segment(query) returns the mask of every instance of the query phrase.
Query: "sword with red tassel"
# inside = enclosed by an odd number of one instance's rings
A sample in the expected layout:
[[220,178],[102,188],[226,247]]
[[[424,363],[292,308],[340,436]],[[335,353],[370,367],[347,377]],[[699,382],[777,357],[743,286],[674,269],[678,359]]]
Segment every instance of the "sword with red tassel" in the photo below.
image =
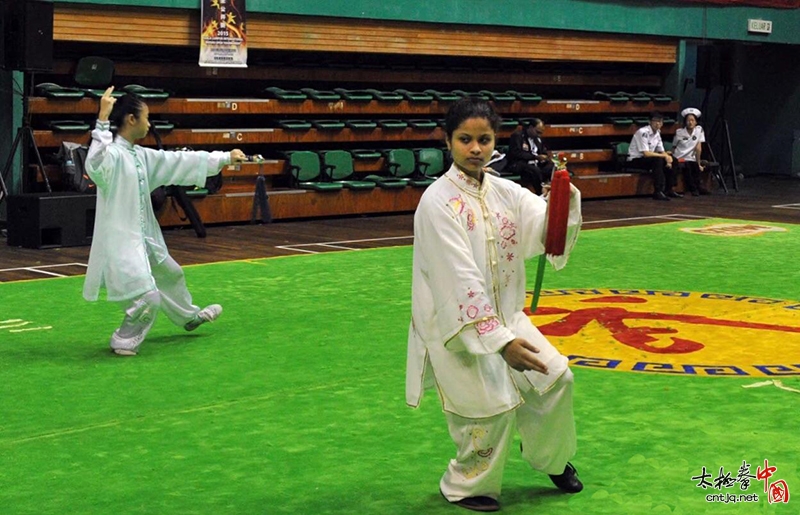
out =
[[547,221],[545,245],[545,252],[541,255],[539,260],[535,285],[530,311],[532,313],[536,311],[541,291],[547,255],[556,256],[562,256],[565,251],[569,213],[570,185],[569,173],[566,168],[566,158],[563,153],[553,157],[553,161],[556,166],[553,176],[548,201]]

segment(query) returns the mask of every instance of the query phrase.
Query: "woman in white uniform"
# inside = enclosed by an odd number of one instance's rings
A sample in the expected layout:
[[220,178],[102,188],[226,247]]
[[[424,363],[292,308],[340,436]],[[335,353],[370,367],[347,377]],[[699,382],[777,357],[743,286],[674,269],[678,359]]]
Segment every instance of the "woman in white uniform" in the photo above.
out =
[[678,165],[683,171],[686,190],[690,191],[693,196],[709,195],[710,191],[701,185],[700,174],[704,168],[701,163],[702,145],[705,141],[704,129],[697,123],[701,113],[698,109],[689,107],[680,112],[684,120],[683,127],[677,130],[673,140],[672,154]]
[[[524,312],[526,293],[525,260],[544,253],[547,203],[543,199],[515,183],[483,171],[493,152],[500,119],[489,103],[467,97],[452,105],[446,116],[447,145],[453,157],[454,165],[423,194],[414,218],[414,248],[412,290],[412,319],[409,331],[407,374],[407,404],[418,407],[424,389],[436,387],[457,452],[440,481],[440,493],[450,502],[475,511],[498,511],[503,471],[515,430],[520,434],[524,459],[535,469],[549,474],[555,485],[565,492],[578,492],[583,488],[570,461],[577,448],[572,403],[573,376],[564,357],[543,337]],[[563,267],[577,238],[581,222],[579,191],[572,185],[565,255],[551,258],[554,267]]]
[[[162,185],[204,186],[207,176],[217,175],[224,165],[245,160],[243,152],[237,149],[230,152],[173,152],[159,151],[135,145],[136,141],[146,136],[150,128],[148,107],[140,98],[129,93],[115,100],[112,86],[106,90],[100,101],[100,109],[86,161],[87,173],[97,186],[96,217],[88,267],[83,294],[86,300],[97,301],[101,287],[105,287],[108,300],[119,304],[124,313],[123,323],[111,336],[110,347],[117,355],[134,356],[153,324],[159,311],[163,311],[171,321],[189,331],[214,320],[222,313],[221,305],[213,304],[202,309],[194,305],[181,268],[169,255],[150,200],[150,192]],[[110,131],[111,121],[119,128],[115,137]]]

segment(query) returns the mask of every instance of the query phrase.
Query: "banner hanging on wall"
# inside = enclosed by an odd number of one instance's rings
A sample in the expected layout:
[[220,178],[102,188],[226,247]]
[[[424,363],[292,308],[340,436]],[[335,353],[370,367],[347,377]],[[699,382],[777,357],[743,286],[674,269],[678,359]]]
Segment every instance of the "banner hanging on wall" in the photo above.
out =
[[201,10],[200,54],[199,65],[206,67],[247,67],[247,41],[245,25],[246,17],[245,0],[202,0]]

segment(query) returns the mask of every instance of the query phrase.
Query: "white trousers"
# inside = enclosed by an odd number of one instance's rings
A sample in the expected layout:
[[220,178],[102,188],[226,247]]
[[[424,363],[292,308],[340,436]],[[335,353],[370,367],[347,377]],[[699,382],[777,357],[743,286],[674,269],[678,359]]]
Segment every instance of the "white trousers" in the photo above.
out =
[[143,341],[156,320],[159,311],[163,311],[168,318],[176,325],[182,326],[194,319],[200,310],[198,306],[193,305],[191,295],[187,288],[183,271],[176,261],[168,256],[163,262],[157,263],[150,257],[151,272],[156,284],[156,289],[146,293],[132,300],[118,303],[125,314],[122,324],[111,336],[110,345],[112,349],[122,349],[136,351]]
[[524,403],[514,410],[484,419],[469,419],[450,413],[446,414],[450,435],[458,448],[456,458],[451,461],[440,482],[440,490],[451,503],[467,497],[484,496],[499,499],[504,469],[515,429],[519,432],[523,449],[522,457],[536,470],[555,475],[563,473],[566,465],[576,452],[576,436],[572,405],[573,373],[568,369],[548,392],[541,396],[533,390],[522,393]]

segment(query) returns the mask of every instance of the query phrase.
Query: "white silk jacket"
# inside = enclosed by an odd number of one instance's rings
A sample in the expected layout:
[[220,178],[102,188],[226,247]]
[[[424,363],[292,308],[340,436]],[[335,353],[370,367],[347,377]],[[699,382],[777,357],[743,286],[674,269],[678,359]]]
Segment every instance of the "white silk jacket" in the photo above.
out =
[[98,121],[94,130],[86,161],[86,171],[97,186],[97,202],[92,244],[83,293],[85,300],[97,301],[101,287],[105,285],[108,301],[120,301],[132,299],[156,288],[150,269],[148,254],[160,263],[169,255],[150,200],[150,192],[162,185],[204,186],[207,176],[218,174],[222,166],[230,163],[230,152],[181,151],[173,152],[155,150],[132,144],[120,136],[114,138],[109,129],[109,122]]
[[[525,260],[544,253],[547,202],[515,183],[486,173],[480,183],[451,166],[449,171],[428,188],[422,197],[415,215],[412,290],[412,319],[409,331],[406,385],[406,402],[413,407],[418,406],[425,388],[436,386],[446,411],[468,418],[489,417],[515,408],[522,402],[519,391],[534,388],[542,394],[566,371],[568,362],[538,331],[524,312],[526,293]],[[499,352],[515,337],[524,338],[541,350],[537,356],[548,365],[549,375],[529,371],[522,374],[510,368]],[[570,199],[566,249],[563,256],[547,256],[557,270],[564,266],[577,239],[581,223],[580,192],[573,187]]]

